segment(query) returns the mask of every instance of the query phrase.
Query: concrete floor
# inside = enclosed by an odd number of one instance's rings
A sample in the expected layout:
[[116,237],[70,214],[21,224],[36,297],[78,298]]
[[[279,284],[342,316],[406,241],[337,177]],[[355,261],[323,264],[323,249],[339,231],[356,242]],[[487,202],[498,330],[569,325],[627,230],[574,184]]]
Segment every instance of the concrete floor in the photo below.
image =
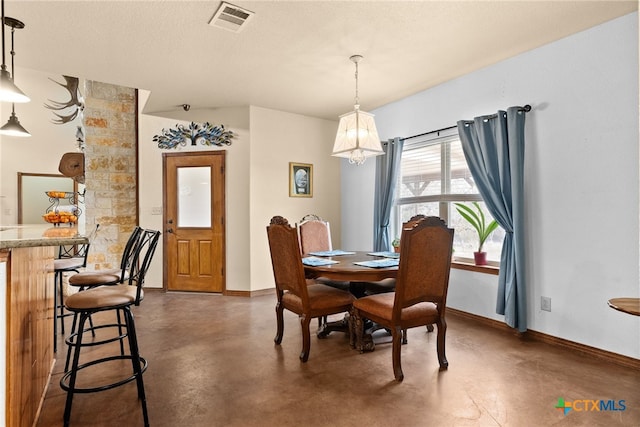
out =
[[[333,333],[326,339],[318,340],[313,333],[309,363],[300,363],[301,336],[296,316],[285,311],[285,332],[282,346],[275,346],[275,295],[248,298],[176,293],[148,292],[142,305],[134,309],[141,351],[150,364],[144,376],[151,426],[467,426],[640,426],[640,372],[608,363],[546,344],[522,340],[512,333],[476,324],[465,318],[448,315],[447,347],[448,371],[439,372],[436,354],[436,335],[420,327],[409,331],[409,342],[402,350],[404,382],[394,382],[390,345],[379,345],[374,352],[361,354],[351,349],[345,334]],[[75,396],[70,426],[133,426],[144,425],[134,382],[110,391]],[[62,425],[65,396],[59,385],[66,347],[60,339],[58,358],[38,423],[40,427]],[[565,415],[556,406],[560,397],[566,401],[589,400],[625,400],[626,411],[571,411]],[[95,378],[104,378],[108,369],[104,367],[89,374]],[[92,349],[85,354],[92,356],[107,349]]]

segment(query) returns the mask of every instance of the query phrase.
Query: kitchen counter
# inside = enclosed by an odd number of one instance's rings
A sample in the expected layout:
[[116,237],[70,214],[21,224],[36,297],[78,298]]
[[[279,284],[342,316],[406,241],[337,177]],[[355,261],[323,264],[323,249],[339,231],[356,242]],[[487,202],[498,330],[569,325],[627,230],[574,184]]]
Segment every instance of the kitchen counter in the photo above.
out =
[[0,226],[0,249],[47,246],[51,246],[70,245],[86,243],[88,238],[80,232],[77,226],[70,227],[67,225],[62,225],[54,227],[52,224],[35,224],[33,225],[16,225]]
[[0,312],[0,318],[7,320],[0,333],[0,385],[3,396],[0,400],[0,425],[11,427],[30,427],[37,424],[37,415],[42,404],[54,363],[53,342],[53,327],[55,319],[54,302],[54,259],[61,245],[67,246],[85,243],[89,240],[78,228],[65,225],[55,227],[51,224],[0,226]]

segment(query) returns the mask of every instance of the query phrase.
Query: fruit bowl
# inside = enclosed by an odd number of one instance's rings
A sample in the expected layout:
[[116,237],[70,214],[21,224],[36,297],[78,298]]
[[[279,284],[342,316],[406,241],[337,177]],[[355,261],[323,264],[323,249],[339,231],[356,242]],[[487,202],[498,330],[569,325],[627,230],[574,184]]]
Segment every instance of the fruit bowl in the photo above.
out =
[[55,191],[46,191],[46,195],[51,198],[68,198],[73,196],[74,194],[73,192]]
[[52,211],[43,215],[43,218],[46,222],[54,224],[68,223],[68,224],[72,225],[76,223],[78,219],[76,215],[70,212],[66,212],[62,211],[58,212]]

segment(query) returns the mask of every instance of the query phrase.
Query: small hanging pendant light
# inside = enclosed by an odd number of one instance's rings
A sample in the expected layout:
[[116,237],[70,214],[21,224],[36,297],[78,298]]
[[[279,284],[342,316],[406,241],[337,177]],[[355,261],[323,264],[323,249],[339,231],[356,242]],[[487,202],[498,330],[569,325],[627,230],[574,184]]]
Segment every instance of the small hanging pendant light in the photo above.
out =
[[[30,137],[31,135],[20,123],[16,114],[15,113],[15,103],[12,103],[12,113],[7,123],[0,128],[0,135],[23,137]],[[16,19],[8,17],[4,17],[3,20],[4,24],[12,28],[11,33],[11,60],[12,74],[15,78],[14,61],[15,52],[14,49],[14,32],[17,27],[19,29],[24,28],[24,23]],[[4,25],[3,26],[3,33],[4,31]]]
[[360,55],[354,55],[349,58],[355,65],[356,69],[355,73],[356,87],[354,111],[341,115],[337,133],[333,149],[332,156],[348,158],[349,163],[359,165],[363,164],[367,157],[376,156],[384,153],[379,138],[374,119],[374,115],[360,110],[358,94],[358,64],[363,57]]
[[[11,26],[5,18],[5,1],[1,0],[1,4],[2,34],[2,63],[0,67],[0,101],[22,103],[29,102],[30,100],[15,84],[11,74],[7,70],[5,62],[5,31],[4,24]],[[21,24],[20,28],[24,28],[24,25],[21,21],[14,20]]]

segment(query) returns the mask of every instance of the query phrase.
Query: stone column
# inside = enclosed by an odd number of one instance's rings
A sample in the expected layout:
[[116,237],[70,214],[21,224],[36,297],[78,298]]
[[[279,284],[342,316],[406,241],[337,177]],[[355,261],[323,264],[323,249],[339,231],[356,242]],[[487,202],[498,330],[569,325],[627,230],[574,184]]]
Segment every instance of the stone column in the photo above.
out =
[[137,175],[137,95],[136,89],[87,80],[85,90],[84,126],[86,146],[85,153],[85,215],[86,231],[92,230],[95,224],[100,224],[98,236],[90,248],[87,270],[119,267],[122,250],[133,228],[138,224]]

